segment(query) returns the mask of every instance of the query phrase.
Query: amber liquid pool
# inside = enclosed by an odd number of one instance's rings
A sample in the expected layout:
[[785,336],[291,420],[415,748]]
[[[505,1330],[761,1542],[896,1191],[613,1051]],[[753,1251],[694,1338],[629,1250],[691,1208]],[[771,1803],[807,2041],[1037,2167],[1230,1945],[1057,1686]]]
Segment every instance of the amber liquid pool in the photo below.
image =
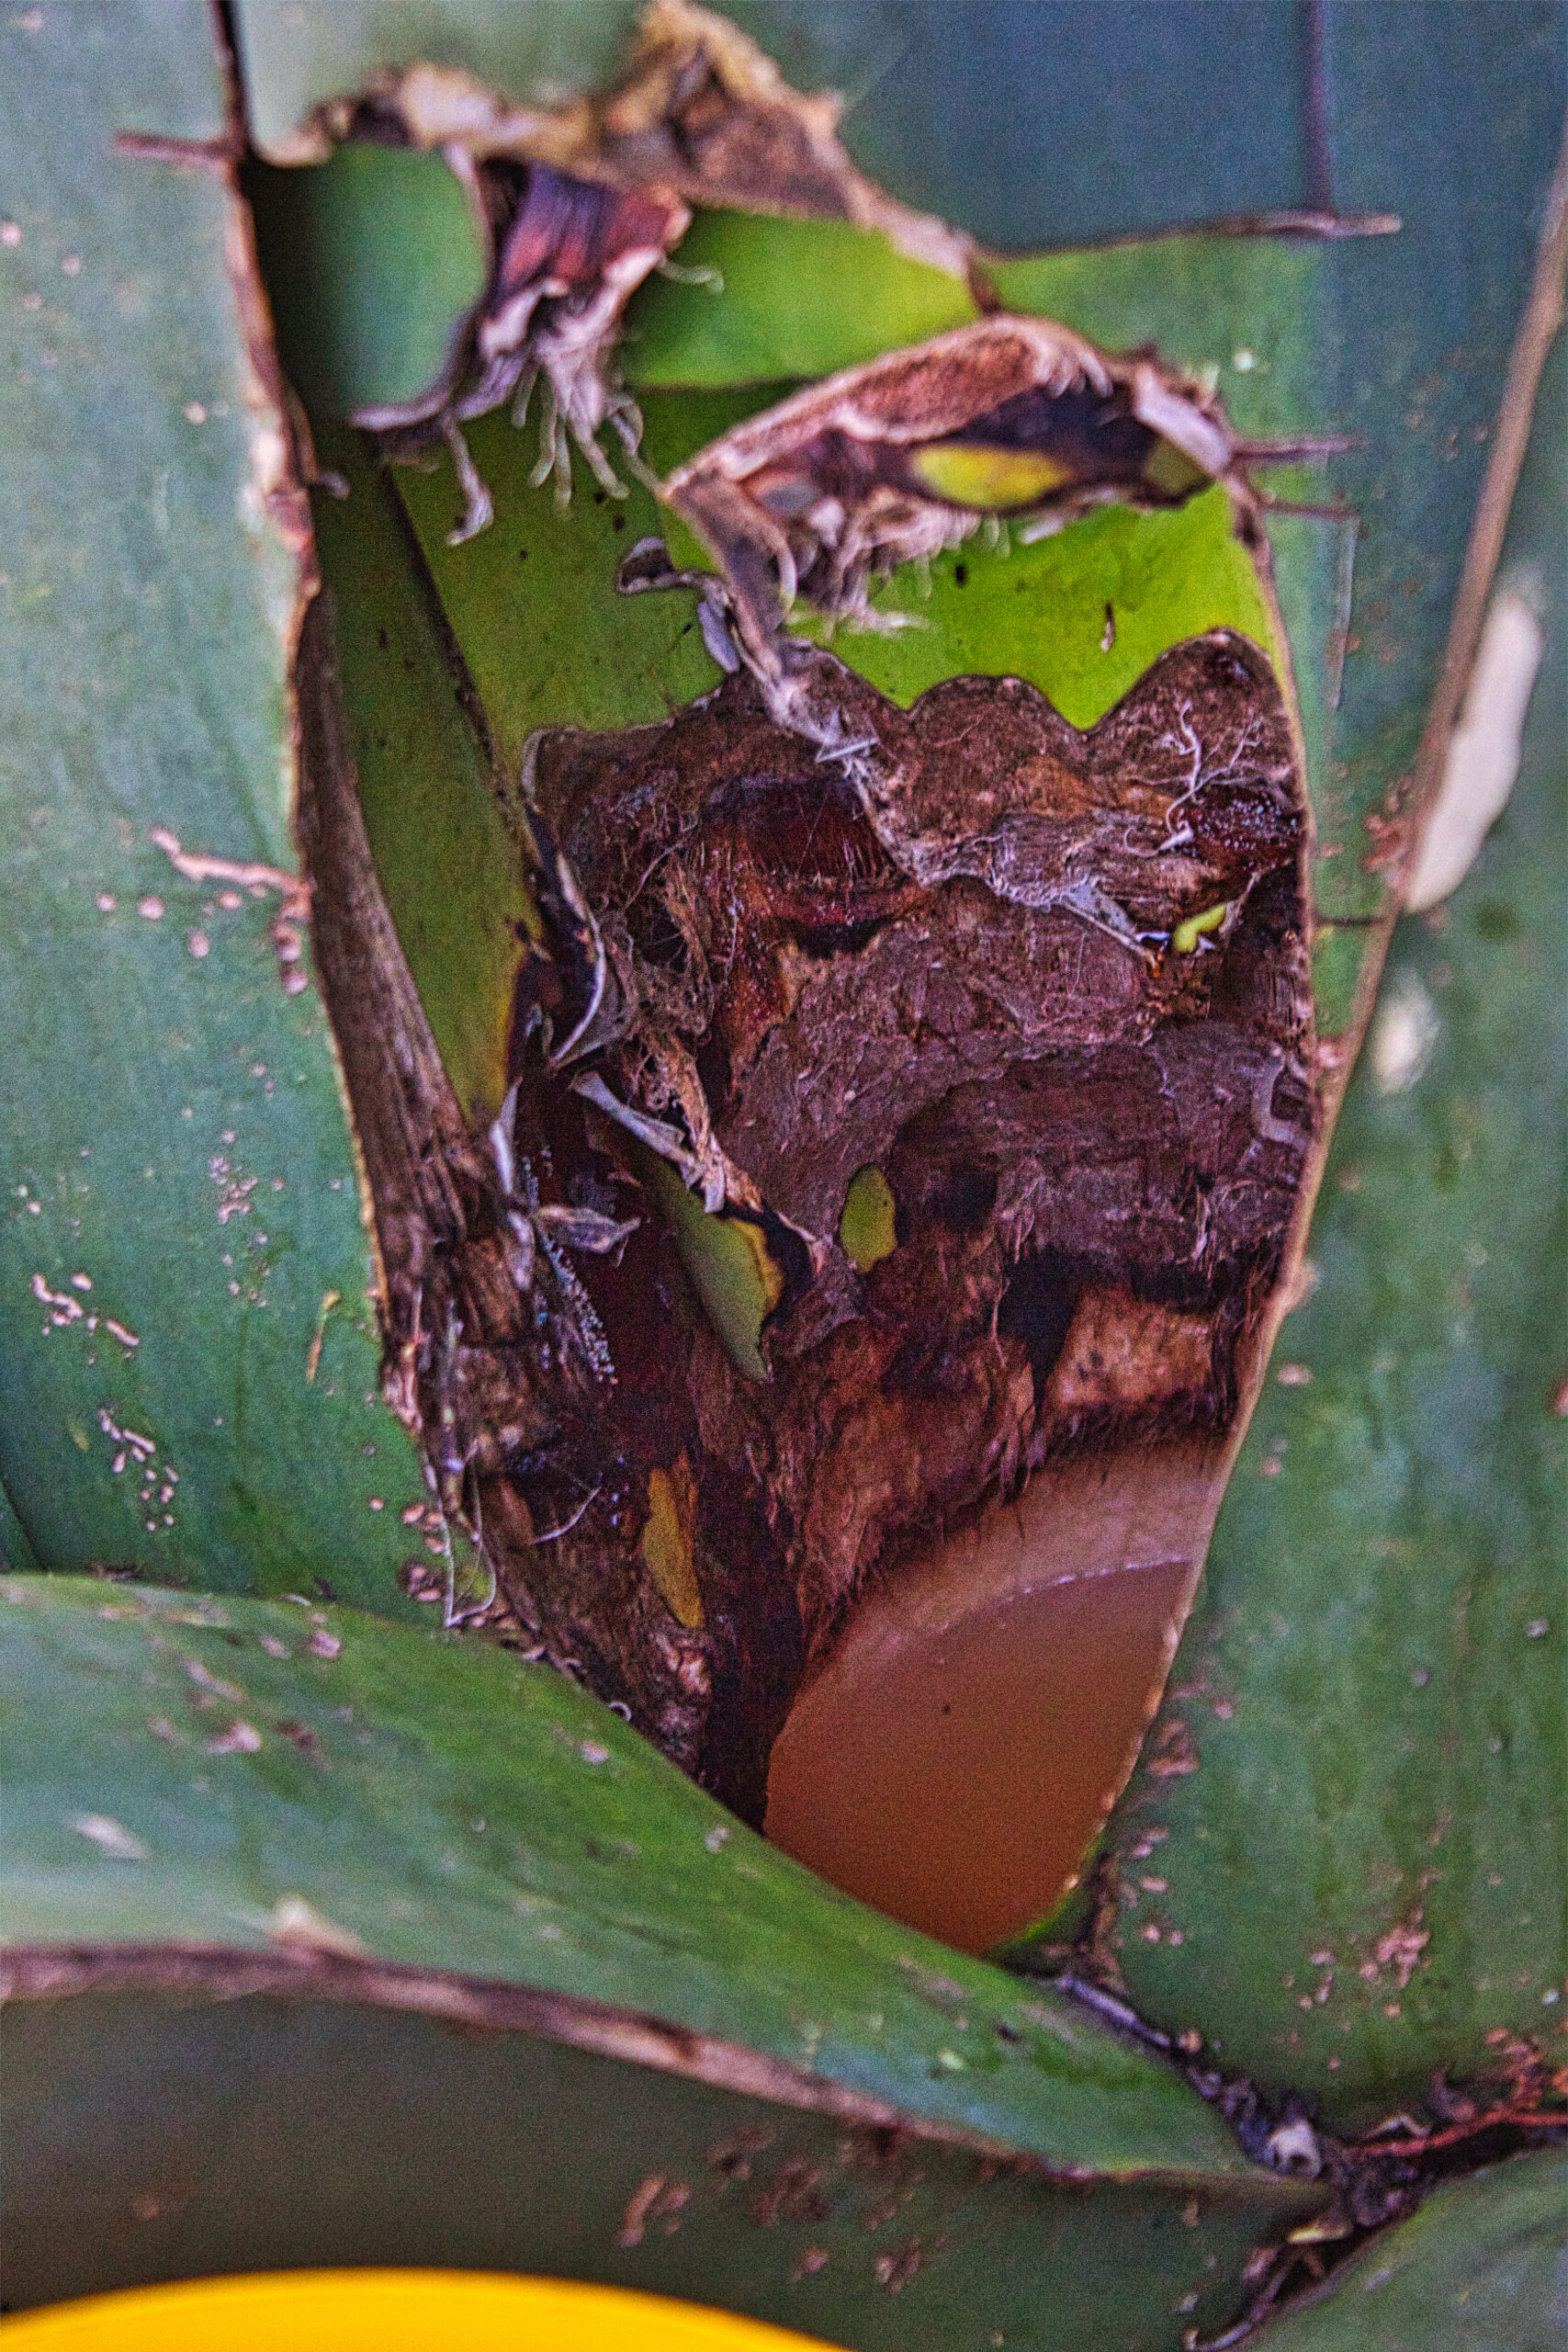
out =
[[872,1603],[824,1671],[807,1686],[773,1750],[766,1828],[768,1838],[834,1884],[908,1925],[976,1954],[1018,1935],[1040,1919],[1071,1883],[1126,1775],[1163,1685],[1194,1577],[1192,1555],[1137,1562],[1137,1545],[1121,1544],[1122,1561],[1062,1569],[1079,1516],[1068,1498],[1032,1494],[1034,1528],[1010,1515],[970,1542],[967,1563],[947,1561],[920,1586]]

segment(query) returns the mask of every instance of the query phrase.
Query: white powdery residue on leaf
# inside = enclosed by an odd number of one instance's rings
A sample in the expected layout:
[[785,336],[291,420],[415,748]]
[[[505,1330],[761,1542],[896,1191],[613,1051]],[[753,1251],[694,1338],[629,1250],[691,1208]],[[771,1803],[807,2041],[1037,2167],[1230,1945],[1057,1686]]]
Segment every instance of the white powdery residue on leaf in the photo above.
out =
[[68,1825],[73,1830],[91,1842],[109,1860],[141,1862],[149,1858],[149,1850],[141,1839],[112,1817],[96,1814],[85,1814],[73,1817]]
[[1483,629],[1461,715],[1450,741],[1442,779],[1422,834],[1405,899],[1407,911],[1421,912],[1447,899],[1463,879],[1509,797],[1520,763],[1523,729],[1544,646],[1541,626],[1529,596],[1517,589],[1500,592],[1494,601]]
[[330,1919],[298,1893],[280,1895],[265,1924],[272,1941],[344,1958],[363,1957],[367,1948],[361,1938]]
[[1426,1069],[1442,1026],[1430,996],[1416,973],[1406,970],[1392,977],[1375,1017],[1370,1049],[1372,1072],[1380,1092],[1386,1095],[1405,1091],[1416,1084]]
[[262,1747],[261,1736],[254,1726],[243,1719],[236,1719],[229,1728],[205,1744],[205,1752],[210,1755],[254,1753]]

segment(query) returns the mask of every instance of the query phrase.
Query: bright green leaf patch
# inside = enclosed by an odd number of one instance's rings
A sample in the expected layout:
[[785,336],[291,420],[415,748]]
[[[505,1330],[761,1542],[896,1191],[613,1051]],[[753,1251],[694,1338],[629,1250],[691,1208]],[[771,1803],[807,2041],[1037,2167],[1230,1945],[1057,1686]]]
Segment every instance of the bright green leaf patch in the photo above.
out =
[[639,1148],[634,1155],[641,1181],[657,1201],[682,1261],[727,1355],[742,1376],[760,1383],[769,1376],[760,1348],[761,1326],[778,1302],[784,1288],[784,1275],[773,1258],[761,1227],[740,1216],[705,1214],[700,1201],[668,1162]]
[[270,288],[280,356],[296,389],[317,417],[345,418],[360,409],[414,401],[440,379],[464,322],[484,291],[488,266],[483,236],[469,198],[440,154],[408,152],[373,142],[341,145],[325,164],[286,170],[257,164],[246,174],[263,266]]
[[377,871],[447,1076],[471,1120],[480,1125],[495,1115],[505,1090],[508,1021],[524,933],[536,924],[520,846],[503,822],[488,751],[440,616],[431,603],[394,481],[368,457],[363,438],[342,429],[322,437],[322,455],[351,485],[347,501],[318,496],[315,519],[364,816]]
[[1168,648],[1214,628],[1231,628],[1274,652],[1276,633],[1251,559],[1234,535],[1229,498],[1217,487],[1177,509],[1146,514],[1110,506],[1032,546],[976,536],[931,565],[929,598],[917,568],[904,566],[872,600],[878,617],[905,622],[886,631],[838,629],[831,639],[834,651],[892,698],[906,705],[943,678],[964,673],[1021,676],[1038,686],[1075,727],[1092,727]]
[[860,1272],[867,1272],[897,1249],[897,1204],[884,1172],[873,1164],[858,1170],[851,1180],[840,1223],[840,1238],[842,1248]]
[[[449,461],[444,452],[431,472],[400,466],[392,478],[407,507],[437,601],[478,691],[503,770],[515,778],[527,735],[541,725],[608,728],[656,721],[715,684],[720,674],[703,645],[689,594],[620,596],[615,584],[621,559],[643,536],[666,533],[666,517],[649,492],[633,480],[623,502],[594,486],[581,458],[575,461],[572,503],[561,508],[550,486],[530,487],[536,437],[498,412],[467,429],[470,450],[495,502],[495,524],[466,545],[448,548],[445,539],[462,506]],[[734,395],[721,405],[728,424],[735,414]]]
[[631,304],[622,360],[628,381],[637,388],[714,388],[826,375],[971,322],[978,313],[964,280],[899,253],[883,234],[837,220],[811,220],[714,211],[697,213],[675,256],[679,267],[714,273],[710,283],[689,283],[656,277],[644,283]]

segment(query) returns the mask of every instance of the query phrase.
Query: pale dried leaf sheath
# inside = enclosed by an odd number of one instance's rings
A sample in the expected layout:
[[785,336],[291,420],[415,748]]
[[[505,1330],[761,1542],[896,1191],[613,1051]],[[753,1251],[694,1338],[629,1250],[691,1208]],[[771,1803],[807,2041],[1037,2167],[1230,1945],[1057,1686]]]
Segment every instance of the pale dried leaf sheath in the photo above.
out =
[[1042,319],[998,314],[832,377],[736,427],[669,477],[663,494],[718,557],[739,605],[742,631],[755,658],[798,592],[830,614],[864,615],[870,578],[957,543],[987,514],[1019,514],[1053,528],[1108,500],[1151,507],[1176,505],[1213,480],[1224,481],[1243,514],[1256,503],[1238,462],[1245,454],[1213,398],[1149,358],[1111,359],[1066,328]]

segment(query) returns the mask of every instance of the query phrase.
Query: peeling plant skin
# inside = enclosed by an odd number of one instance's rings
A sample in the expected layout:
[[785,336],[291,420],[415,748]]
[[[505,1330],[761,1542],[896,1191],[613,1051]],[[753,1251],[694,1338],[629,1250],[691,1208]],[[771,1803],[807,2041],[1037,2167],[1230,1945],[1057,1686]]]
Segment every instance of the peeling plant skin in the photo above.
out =
[[492,503],[468,454],[460,425],[510,401],[522,425],[536,381],[544,381],[538,481],[554,476],[563,503],[570,496],[573,444],[606,492],[625,494],[597,436],[607,423],[635,470],[642,426],[636,404],[615,379],[613,354],[629,297],[685,235],[694,204],[848,221],[881,230],[914,256],[967,277],[972,257],[968,240],[892,202],[855,170],[835,132],[839,101],[794,93],[764,53],[726,20],[681,0],[653,0],[625,77],[610,93],[557,113],[511,108],[460,71],[420,64],[355,97],[328,103],[292,144],[288,161],[322,160],[341,140],[363,139],[439,151],[466,185],[492,251],[491,281],[482,302],[459,331],[446,370],[423,396],[404,404],[360,409],[355,422],[385,435],[389,455],[413,460],[443,440],[450,451],[467,502],[453,544],[470,538],[492,521]]
[[1118,362],[1054,322],[999,314],[830,378],[738,426],[669,477],[664,495],[718,555],[752,630],[766,638],[799,594],[830,616],[866,618],[869,580],[960,543],[988,514],[1033,516],[1036,527],[1055,528],[1108,500],[1145,506],[1173,506],[1213,480],[1224,480],[1241,506],[1254,503],[1236,466],[1242,450],[1214,401],[1146,356]]
[[728,18],[686,0],[649,0],[626,71],[611,88],[555,108],[513,107],[463,70],[421,63],[384,77],[365,96],[327,102],[273,157],[277,162],[322,162],[336,141],[352,134],[367,104],[412,144],[483,163],[497,158],[541,164],[612,188],[665,191],[687,203],[799,218],[840,219],[885,232],[900,250],[963,277],[973,259],[970,240],[941,221],[899,205],[857,170],[836,133],[843,101],[831,92],[807,96],[791,88],[772,59]]
[[1145,351],[1116,358],[1048,319],[996,312],[981,321],[833,376],[737,426],[670,475],[662,494],[717,557],[734,596],[739,653],[768,678],[781,625],[798,594],[830,619],[882,627],[867,600],[872,582],[958,545],[984,522],[1020,521],[1025,539],[1047,535],[1107,502],[1150,509],[1176,507],[1213,481],[1226,487],[1243,539],[1260,549],[1258,499],[1246,463],[1324,453],[1343,442],[1247,443],[1237,438],[1215,397]]
[[[760,1817],[770,1747],[809,1662],[825,1656],[860,1594],[911,1550],[1049,1460],[1189,1430],[1223,1434],[1237,1406],[1237,1355],[1271,1293],[1311,1133],[1310,1029],[1299,878],[1303,816],[1288,718],[1267,662],[1246,640],[1220,631],[1170,653],[1097,729],[1082,736],[1017,679],[953,678],[904,713],[825,653],[802,647],[874,785],[776,723],[747,669],[665,725],[604,736],[554,729],[531,742],[517,808],[552,930],[518,980],[508,1119],[495,1158],[538,1204],[635,1227],[619,1250],[547,1266],[525,1302],[544,1338],[484,1344],[470,1305],[450,1364],[424,1311],[418,1381],[468,1477],[502,1592],[520,1621],[740,1812]],[[702,1309],[704,1238],[750,1233],[760,1281],[758,1360],[748,1367]],[[839,1238],[850,1184],[871,1166],[892,1193],[895,1248],[863,1272]],[[683,1549],[646,1539],[662,1488],[676,1473],[693,1487]],[[707,1212],[683,1243],[660,1204],[671,1182]],[[460,1265],[478,1249],[500,1302],[504,1256],[473,1231]],[[1220,915],[1182,953],[1174,934],[1214,909]]]
[[463,443],[459,425],[513,400],[516,423],[522,424],[537,379],[545,379],[539,480],[556,477],[558,496],[570,499],[572,444],[610,494],[626,494],[596,437],[607,422],[634,462],[642,425],[635,402],[614,382],[610,356],[629,296],[685,232],[691,214],[678,200],[636,191],[618,192],[541,164],[493,164],[464,169],[491,236],[495,255],[485,300],[461,331],[445,375],[420,399],[404,406],[362,409],[355,421],[385,435],[393,458],[416,458],[437,439],[446,439],[466,494],[466,513],[451,539],[459,544],[488,526],[494,510]]

